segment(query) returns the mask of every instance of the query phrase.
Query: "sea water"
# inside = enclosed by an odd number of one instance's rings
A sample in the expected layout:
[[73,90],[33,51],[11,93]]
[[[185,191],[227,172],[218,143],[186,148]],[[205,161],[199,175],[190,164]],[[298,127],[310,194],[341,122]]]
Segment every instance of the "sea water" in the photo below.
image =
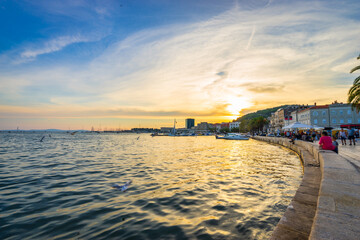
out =
[[[152,137],[148,134],[119,134],[77,133],[73,135],[66,133],[42,133],[0,132],[0,239],[268,239],[287,207],[300,183],[302,176],[301,162],[296,154],[282,147],[254,140],[244,141],[216,140],[214,136],[182,137]],[[124,191],[113,188],[114,184],[122,185],[131,180],[131,185]]]

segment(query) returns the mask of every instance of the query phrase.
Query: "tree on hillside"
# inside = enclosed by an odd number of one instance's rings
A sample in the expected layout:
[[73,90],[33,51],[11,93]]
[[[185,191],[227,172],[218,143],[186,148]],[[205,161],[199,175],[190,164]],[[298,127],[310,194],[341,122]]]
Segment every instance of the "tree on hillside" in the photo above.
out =
[[[351,104],[353,109],[356,109],[359,113],[360,109],[360,76],[359,76],[354,80],[353,85],[350,89],[348,93],[348,103],[350,103]],[[355,71],[360,69],[360,65],[358,65],[351,70],[350,73],[352,73]],[[359,59],[360,59],[360,55],[356,58]]]
[[268,123],[267,119],[261,116],[259,117],[257,117],[250,120],[250,130],[253,132],[258,132],[263,131],[264,126]]
[[231,128],[231,132],[235,132],[235,133],[239,132],[239,128],[237,127],[235,128]]
[[250,120],[244,120],[242,121],[241,121],[239,126],[240,130],[239,131],[243,133],[251,131],[250,130],[250,125],[249,127]]

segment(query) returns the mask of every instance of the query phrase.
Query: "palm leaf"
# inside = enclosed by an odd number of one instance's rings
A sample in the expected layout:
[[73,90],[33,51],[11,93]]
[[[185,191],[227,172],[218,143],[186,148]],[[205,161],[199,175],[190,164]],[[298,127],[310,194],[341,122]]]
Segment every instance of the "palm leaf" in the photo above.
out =
[[358,77],[354,80],[353,85],[355,85],[360,84],[360,76]]
[[357,96],[360,96],[360,85],[354,85],[349,89],[348,96],[349,100],[351,98],[353,98]]
[[355,67],[349,72],[352,73],[355,71],[360,69],[360,65]]

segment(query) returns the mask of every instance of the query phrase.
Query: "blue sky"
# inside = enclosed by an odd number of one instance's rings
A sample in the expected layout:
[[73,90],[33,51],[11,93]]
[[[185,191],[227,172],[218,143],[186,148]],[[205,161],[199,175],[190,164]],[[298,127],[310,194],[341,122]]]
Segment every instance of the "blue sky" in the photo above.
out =
[[141,126],[148,127],[172,124],[172,118],[183,119],[191,116],[200,121],[219,121],[233,119],[241,113],[288,103],[310,104],[314,102],[325,104],[335,100],[346,101],[346,94],[355,76],[349,74],[349,70],[357,64],[356,58],[360,52],[360,6],[354,1],[250,1],[216,0],[182,1],[159,0],[137,1],[133,0],[113,1],[3,1],[0,5],[0,129],[24,128],[83,128],[90,129],[92,125],[127,128]]

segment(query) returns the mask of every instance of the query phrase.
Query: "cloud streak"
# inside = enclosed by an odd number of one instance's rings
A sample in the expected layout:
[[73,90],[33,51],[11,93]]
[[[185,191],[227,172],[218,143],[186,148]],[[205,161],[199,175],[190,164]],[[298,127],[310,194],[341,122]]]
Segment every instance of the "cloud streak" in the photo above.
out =
[[89,40],[88,39],[78,36],[63,36],[51,40],[44,43],[42,47],[26,49],[20,54],[22,58],[31,59],[33,59],[40,55],[47,54],[54,52],[60,51],[61,50],[67,46],[76,43],[82,42],[86,42]]
[[[24,69],[21,73],[0,78],[0,82],[12,78],[16,83],[16,91],[25,90],[29,84],[34,87],[47,85],[49,89],[62,89],[62,94],[47,93],[45,89],[42,94],[55,108],[64,109],[71,105],[67,114],[61,111],[57,114],[91,116],[96,112],[106,115],[117,116],[176,116],[185,115],[204,116],[235,115],[243,109],[253,110],[274,106],[280,103],[311,103],[320,97],[324,102],[345,99],[347,88],[352,82],[348,67],[359,49],[359,20],[347,17],[357,12],[358,8],[342,8],[333,2],[318,1],[315,9],[313,1],[297,2],[279,4],[269,1],[265,8],[251,10],[242,9],[241,5],[205,21],[190,23],[184,23],[142,30],[110,44],[106,51],[80,68],[57,66],[49,69],[31,70]],[[47,42],[42,47],[29,49],[23,52],[22,57],[31,59],[43,54],[54,53],[74,43],[87,40],[80,37],[65,37]],[[43,100],[37,102],[25,97],[19,97],[17,104],[21,106],[21,101],[28,101],[35,106],[41,104]],[[6,92],[12,86],[5,86],[0,92]],[[9,97],[2,99],[3,105],[10,101]],[[57,112],[48,112],[53,117]]]

